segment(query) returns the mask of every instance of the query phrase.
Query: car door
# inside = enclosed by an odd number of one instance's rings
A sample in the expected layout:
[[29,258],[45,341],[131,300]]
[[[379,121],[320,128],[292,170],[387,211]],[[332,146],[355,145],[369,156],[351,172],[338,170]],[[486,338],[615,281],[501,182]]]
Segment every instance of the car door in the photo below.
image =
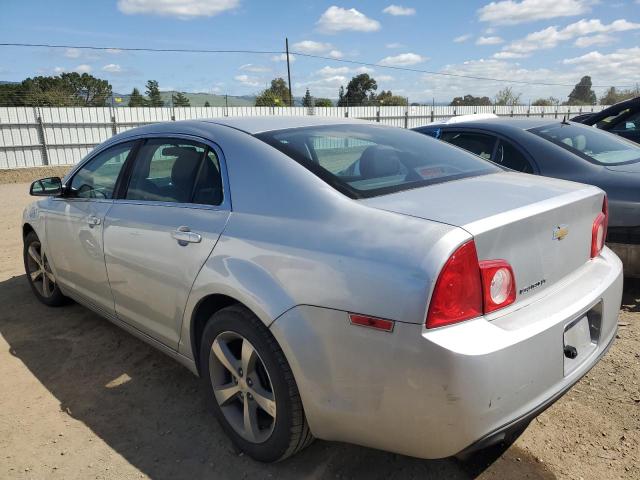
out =
[[45,218],[45,225],[48,251],[57,279],[65,293],[75,297],[107,316],[114,315],[114,304],[109,285],[104,261],[103,242],[103,227],[105,216],[113,202],[114,193],[125,162],[135,149],[136,142],[129,141],[102,150],[85,163],[65,182],[62,197],[52,199]]
[[191,287],[200,269],[214,248],[230,214],[230,204],[221,151],[215,146],[183,137],[166,137],[162,138],[147,138],[140,147],[131,167],[126,188],[108,212],[104,230],[105,260],[118,318],[171,348],[177,349],[183,313]]

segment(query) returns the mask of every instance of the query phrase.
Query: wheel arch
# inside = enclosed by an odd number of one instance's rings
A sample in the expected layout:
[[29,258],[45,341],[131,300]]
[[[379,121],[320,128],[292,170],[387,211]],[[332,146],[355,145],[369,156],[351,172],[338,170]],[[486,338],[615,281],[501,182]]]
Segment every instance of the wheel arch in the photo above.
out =
[[35,232],[35,230],[31,224],[27,222],[23,224],[22,229],[23,239],[31,232]]

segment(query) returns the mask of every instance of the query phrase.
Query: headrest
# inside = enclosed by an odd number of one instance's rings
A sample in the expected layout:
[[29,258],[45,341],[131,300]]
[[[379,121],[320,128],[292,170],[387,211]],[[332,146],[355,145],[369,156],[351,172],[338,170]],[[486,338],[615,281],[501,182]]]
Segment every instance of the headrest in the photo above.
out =
[[180,147],[176,146],[171,146],[173,147],[167,147],[163,148],[161,152],[163,156],[180,156],[183,152],[187,151],[188,152],[196,152],[196,148],[191,146],[184,146]]
[[368,147],[363,152],[360,159],[360,172],[363,178],[376,178],[396,175],[401,172],[401,164],[397,150],[390,147],[377,145]]

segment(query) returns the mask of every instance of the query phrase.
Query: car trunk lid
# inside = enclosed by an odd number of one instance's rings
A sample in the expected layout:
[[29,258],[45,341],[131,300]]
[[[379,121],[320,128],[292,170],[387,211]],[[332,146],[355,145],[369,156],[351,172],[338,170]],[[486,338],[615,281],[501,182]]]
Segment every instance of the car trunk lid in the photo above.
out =
[[474,236],[479,260],[504,259],[513,266],[516,282],[516,302],[550,287],[589,261],[593,221],[602,209],[603,193],[595,187],[560,180],[515,173],[501,173],[465,179],[362,200],[368,206],[448,224],[462,228]]

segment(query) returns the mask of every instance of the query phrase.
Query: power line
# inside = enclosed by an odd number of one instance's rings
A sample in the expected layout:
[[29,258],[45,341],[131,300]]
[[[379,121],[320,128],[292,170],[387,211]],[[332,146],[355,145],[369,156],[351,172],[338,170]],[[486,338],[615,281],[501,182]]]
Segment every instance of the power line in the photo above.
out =
[[[576,87],[574,84],[505,79],[490,77],[441,72],[408,67],[387,65],[383,64],[346,59],[342,59],[300,52],[290,51],[290,54],[298,56],[348,64],[423,74],[437,76],[503,83],[518,84],[536,86]],[[0,43],[0,46],[14,47],[58,48],[87,50],[110,51],[148,52],[163,53],[212,53],[261,54],[286,54],[282,51],[219,49],[195,49],[132,47],[113,47],[97,46],[50,44],[16,43]],[[612,86],[620,88],[634,88],[636,85],[592,85],[591,88],[608,88]]]

